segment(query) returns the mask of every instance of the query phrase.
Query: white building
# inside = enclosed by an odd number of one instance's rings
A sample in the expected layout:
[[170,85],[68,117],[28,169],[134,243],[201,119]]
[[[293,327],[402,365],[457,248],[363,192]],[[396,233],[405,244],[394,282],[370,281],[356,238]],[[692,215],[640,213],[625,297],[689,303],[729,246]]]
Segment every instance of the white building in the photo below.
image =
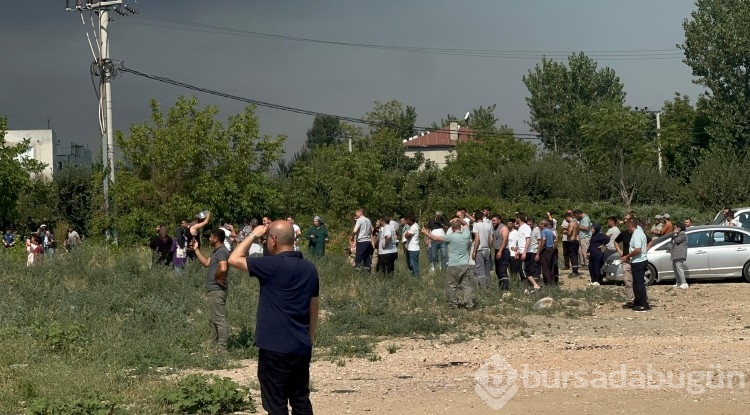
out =
[[51,129],[44,130],[6,130],[5,140],[8,145],[20,143],[25,139],[30,139],[30,149],[21,157],[27,157],[44,163],[45,167],[41,174],[44,179],[50,179],[65,166],[69,163],[89,167],[91,166],[91,154],[89,150],[73,143],[69,145],[61,145],[60,140],[57,139],[57,134]]
[[435,163],[438,168],[443,168],[446,164],[448,157],[452,154],[457,143],[469,141],[472,135],[472,131],[468,128],[459,126],[457,122],[451,122],[449,126],[438,130],[424,133],[402,140],[405,147],[405,154],[412,157],[419,152],[423,154],[426,161],[429,160]]

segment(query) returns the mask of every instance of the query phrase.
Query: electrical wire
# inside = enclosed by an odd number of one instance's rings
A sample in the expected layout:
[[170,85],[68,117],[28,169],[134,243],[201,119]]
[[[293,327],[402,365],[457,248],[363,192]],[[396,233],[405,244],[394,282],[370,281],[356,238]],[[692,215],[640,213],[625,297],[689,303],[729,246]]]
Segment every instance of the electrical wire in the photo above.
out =
[[[213,90],[192,85],[165,77],[143,73],[137,70],[126,67],[122,61],[113,61],[117,63],[117,70],[160,82],[200,92],[246,103],[262,107],[311,116],[331,117],[343,121],[358,124],[364,124],[372,126],[390,126],[390,123],[384,122],[376,122],[360,118],[330,114],[276,104],[249,98],[242,97]],[[534,134],[513,133],[514,137],[520,139],[537,139],[540,137]],[[434,128],[414,126],[413,130],[417,131],[430,132],[435,130]],[[482,133],[474,132],[461,132],[461,135],[470,136],[480,135]],[[497,133],[491,135],[506,136],[510,136],[510,134]]]
[[[134,17],[172,25],[171,26],[127,19],[118,21],[122,23],[177,30],[228,35],[300,42],[360,48],[364,48],[404,52],[441,55],[509,59],[539,60],[544,57],[553,58],[565,58],[576,51],[546,50],[529,51],[525,50],[502,50],[480,49],[442,48],[358,43],[317,39],[267,33],[219,26],[168,18],[139,14]],[[681,59],[685,56],[677,48],[672,49],[611,50],[601,50],[583,51],[590,57],[600,60],[650,60]]]

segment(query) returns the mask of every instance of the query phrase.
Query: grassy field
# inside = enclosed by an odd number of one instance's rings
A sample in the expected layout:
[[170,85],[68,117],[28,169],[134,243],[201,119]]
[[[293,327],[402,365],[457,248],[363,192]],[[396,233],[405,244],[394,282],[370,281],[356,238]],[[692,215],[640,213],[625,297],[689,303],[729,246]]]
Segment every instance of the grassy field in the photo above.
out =
[[[0,414],[26,413],[35,402],[89,400],[117,403],[118,413],[153,414],[169,411],[159,398],[163,391],[174,386],[175,378],[164,376],[188,369],[211,369],[231,366],[233,360],[256,357],[258,351],[252,346],[259,282],[235,271],[231,272],[227,314],[231,328],[229,353],[218,353],[209,348],[203,285],[206,271],[197,263],[190,264],[180,275],[165,267],[151,267],[149,252],[131,248],[108,248],[92,244],[27,269],[22,246],[13,252],[0,252],[0,281],[7,295],[0,303]],[[401,258],[394,278],[357,274],[341,256],[331,256],[317,263],[321,277],[321,323],[313,357],[343,364],[350,358],[379,359],[372,346],[379,342],[408,337],[443,339],[447,342],[458,342],[488,333],[501,332],[524,335],[524,317],[531,313],[561,313],[571,318],[591,313],[599,303],[622,300],[618,290],[611,287],[575,290],[554,287],[533,295],[524,295],[516,285],[505,296],[496,288],[479,292],[479,309],[471,311],[447,309],[442,274],[425,275],[419,279],[408,276]],[[534,310],[535,301],[549,294],[558,304],[550,309]]]

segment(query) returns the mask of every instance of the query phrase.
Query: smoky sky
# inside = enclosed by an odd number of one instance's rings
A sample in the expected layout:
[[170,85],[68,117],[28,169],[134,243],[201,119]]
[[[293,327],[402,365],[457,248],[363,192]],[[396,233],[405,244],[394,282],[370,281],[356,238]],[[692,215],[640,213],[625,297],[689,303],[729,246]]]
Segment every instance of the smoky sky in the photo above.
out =
[[[170,24],[144,18],[150,16],[252,31],[345,42],[442,48],[529,51],[605,51],[674,49],[684,38],[682,23],[696,7],[688,0],[568,0],[463,0],[319,0],[303,1],[281,0],[130,0],[125,3],[141,11],[144,17],[114,17],[110,25],[112,58],[124,60],[127,66],[140,71],[239,96],[332,114],[359,117],[371,109],[374,101],[398,100],[417,109],[419,126],[427,126],[449,114],[461,115],[477,106],[497,104],[496,117],[519,133],[528,133],[529,111],[524,99],[528,94],[521,77],[540,60],[542,53],[530,59],[440,55],[337,46],[207,33],[194,26],[189,30],[167,29]],[[89,71],[93,58],[85,33],[93,35],[89,14],[64,11],[65,0],[3,0],[0,10],[0,97],[0,116],[8,117],[9,129],[45,129],[48,121],[61,140],[83,143],[99,155],[97,103]],[[626,87],[628,105],[657,108],[679,91],[695,100],[701,91],[694,83],[690,68],[672,54],[668,59],[599,60],[599,67],[613,67]],[[168,109],[180,95],[197,95],[202,105],[218,105],[221,119],[242,111],[244,104],[121,73],[112,83],[114,128],[123,130],[149,119],[149,100],[154,98]],[[313,119],[308,116],[261,108],[257,111],[263,133],[287,135],[287,154],[298,150]]]

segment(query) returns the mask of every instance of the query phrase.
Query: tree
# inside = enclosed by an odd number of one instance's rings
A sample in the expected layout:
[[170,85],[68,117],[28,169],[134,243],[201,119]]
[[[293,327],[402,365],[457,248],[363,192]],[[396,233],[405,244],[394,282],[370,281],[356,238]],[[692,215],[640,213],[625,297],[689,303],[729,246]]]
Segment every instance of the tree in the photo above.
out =
[[672,101],[665,101],[661,111],[660,119],[661,123],[660,140],[662,148],[665,170],[670,176],[683,180],[688,180],[691,173],[698,165],[703,152],[708,148],[710,138],[706,132],[709,122],[705,114],[691,105],[689,97],[676,93]]
[[694,83],[707,87],[705,112],[711,122],[708,131],[712,139],[716,140],[718,146],[731,148],[735,150],[747,151],[750,140],[750,2],[743,0],[696,0],[697,8],[683,24],[685,35],[685,43],[677,46],[684,50],[685,57],[684,62],[692,68],[693,75],[697,77]]
[[54,178],[53,184],[54,188],[54,192],[57,199],[57,209],[61,218],[65,220],[71,225],[80,233],[87,234],[90,221],[92,217],[93,209],[95,205],[91,203],[94,195],[92,181],[92,170],[88,168],[73,166],[68,166],[61,170]]
[[30,175],[41,173],[45,166],[42,162],[23,156],[31,147],[28,139],[16,144],[8,144],[5,139],[7,122],[6,117],[0,117],[0,216],[3,228],[18,218],[17,203],[20,196],[26,193],[34,184],[34,180]]
[[307,139],[304,146],[312,150],[313,149],[320,146],[338,145],[343,143],[345,139],[343,130],[339,119],[331,116],[316,116],[310,129],[307,130]]
[[591,110],[610,103],[623,104],[625,97],[622,84],[612,68],[597,69],[597,63],[582,53],[570,55],[567,67],[564,63],[545,58],[522,78],[530,93],[526,100],[532,115],[528,123],[533,131],[539,134],[545,147],[557,154],[565,154],[579,156],[584,150],[579,139],[581,135],[581,126],[587,122],[587,117]]
[[375,102],[372,110],[366,114],[365,118],[369,125],[370,135],[369,140],[360,147],[366,151],[372,151],[379,156],[382,169],[395,170],[404,173],[415,170],[422,164],[423,158],[414,158],[406,156],[402,141],[415,135],[415,124],[417,116],[415,108],[410,106],[405,107],[398,101],[393,100],[383,103]]
[[629,177],[628,172],[632,166],[646,166],[654,163],[647,160],[656,160],[654,148],[646,139],[646,131],[649,125],[648,117],[644,114],[622,106],[618,103],[612,103],[590,113],[588,122],[581,127],[586,163],[592,169],[598,171],[614,171],[618,186],[618,192],[622,202],[629,211],[638,188],[639,183]]
[[279,213],[282,198],[270,184],[268,170],[282,157],[284,137],[260,136],[259,125],[252,106],[246,107],[243,113],[230,116],[226,125],[214,119],[218,111],[213,105],[198,109],[198,99],[181,97],[165,115],[155,100],[151,101],[151,123],[133,124],[128,135],[118,131],[115,139],[123,155],[117,182],[114,187],[117,224],[121,237],[127,231],[141,238],[152,235],[155,222],[175,223],[207,208],[214,212],[217,219],[221,217],[231,221],[239,221],[246,216]]

